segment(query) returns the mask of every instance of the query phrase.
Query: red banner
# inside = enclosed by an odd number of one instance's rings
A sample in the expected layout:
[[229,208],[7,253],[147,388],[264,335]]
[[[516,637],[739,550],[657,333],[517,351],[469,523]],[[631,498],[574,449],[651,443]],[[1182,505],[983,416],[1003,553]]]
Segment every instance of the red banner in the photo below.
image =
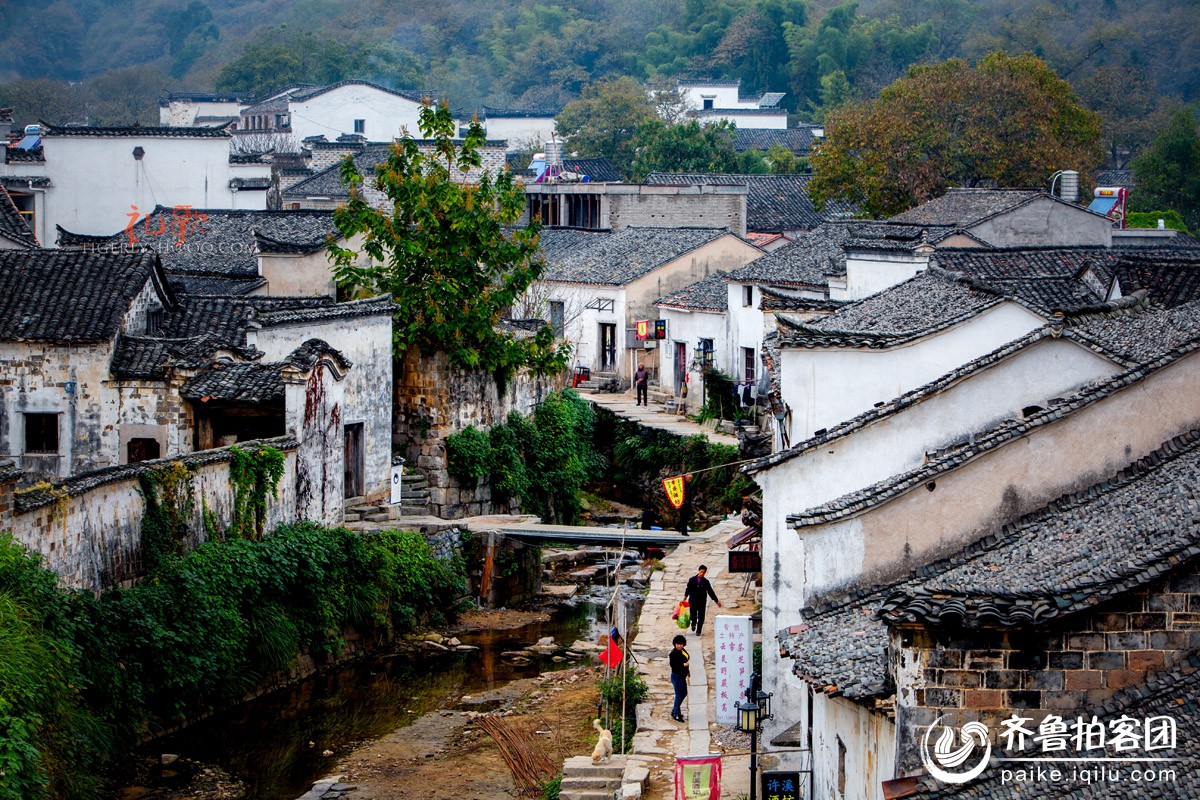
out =
[[663,479],[663,487],[671,504],[674,508],[679,509],[683,505],[685,488],[684,483],[684,476],[677,476],[669,478]]
[[697,757],[677,757],[675,763],[674,781],[675,787],[675,800],[719,800],[721,794],[720,787],[722,764],[720,756],[699,756]]
[[640,320],[635,323],[636,333],[636,338],[639,340],[645,340],[649,338],[650,334],[650,321],[646,320]]

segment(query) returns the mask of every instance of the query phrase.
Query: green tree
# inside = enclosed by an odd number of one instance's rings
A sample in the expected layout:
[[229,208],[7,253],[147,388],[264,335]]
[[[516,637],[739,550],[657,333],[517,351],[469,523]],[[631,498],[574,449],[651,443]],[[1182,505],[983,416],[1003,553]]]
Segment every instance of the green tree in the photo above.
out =
[[1136,178],[1136,187],[1131,194],[1131,205],[1134,211],[1173,210],[1178,212],[1191,230],[1200,229],[1200,136],[1197,132],[1196,111],[1185,106],[1174,111],[1167,126],[1158,133],[1147,150],[1131,162]]
[[734,147],[734,126],[725,121],[704,125],[694,120],[671,125],[655,118],[639,126],[637,136],[639,146],[631,172],[634,179],[640,181],[648,174],[656,171],[678,173],[730,173],[739,170],[739,159]]
[[1082,107],[1070,86],[1036,57],[992,53],[974,68],[958,59],[912,68],[907,76],[891,85],[874,101],[847,106],[831,114],[826,126],[826,140],[812,152],[813,179],[809,186],[810,195],[818,205],[834,199],[855,204],[873,216],[889,216],[940,195],[953,186],[998,185],[1002,187],[1045,185],[1055,170],[1069,168],[1088,174],[1102,159],[1100,117]]
[[567,105],[556,119],[556,132],[566,141],[567,149],[588,156],[604,156],[626,176],[632,175],[637,149],[637,132],[644,123],[658,121],[654,105],[645,87],[631,78],[625,77],[584,87],[582,98]]
[[420,134],[432,143],[432,150],[422,149],[410,135],[394,143],[369,183],[387,198],[381,209],[369,203],[364,194],[364,177],[349,157],[342,163],[341,176],[350,188],[350,201],[334,213],[334,223],[345,240],[362,235],[362,252],[371,259],[364,265],[358,252],[335,245],[331,247],[337,281],[343,286],[392,295],[398,306],[393,330],[396,353],[418,346],[423,352],[445,351],[458,366],[491,370],[502,380],[516,368],[528,367],[543,375],[566,367],[564,344],[555,344],[553,331],[546,325],[533,337],[521,338],[497,328],[508,307],[540,276],[545,264],[538,252],[539,220],[511,231],[526,206],[523,189],[506,169],[496,176],[482,170],[475,184],[466,181],[468,171],[481,169],[484,132],[478,121],[472,121],[462,142],[455,142],[456,125],[448,106],[427,106],[419,113]]

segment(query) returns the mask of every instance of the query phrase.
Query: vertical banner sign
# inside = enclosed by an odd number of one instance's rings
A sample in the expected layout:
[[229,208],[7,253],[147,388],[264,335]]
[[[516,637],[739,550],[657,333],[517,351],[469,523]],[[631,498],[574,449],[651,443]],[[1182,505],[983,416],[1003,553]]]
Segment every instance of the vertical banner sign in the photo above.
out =
[[649,338],[650,334],[650,321],[646,320],[640,320],[636,322],[636,339],[643,341]]
[[716,721],[720,724],[736,724],[738,719],[738,705],[744,697],[752,670],[752,624],[749,616],[717,615],[715,630],[715,675]]
[[669,478],[663,479],[663,486],[669,501],[674,508],[680,509],[684,501],[684,476],[676,476]]
[[720,787],[722,763],[720,756],[697,756],[695,757],[677,757],[675,763],[674,779],[675,791],[675,800],[719,800],[721,794]]
[[662,319],[654,321],[654,338],[658,340],[665,340],[667,337],[667,321]]
[[762,776],[762,786],[761,797],[765,800],[801,800],[799,771],[763,771]]
[[402,481],[403,465],[394,465],[391,469],[390,504],[395,505],[401,503],[402,499]]

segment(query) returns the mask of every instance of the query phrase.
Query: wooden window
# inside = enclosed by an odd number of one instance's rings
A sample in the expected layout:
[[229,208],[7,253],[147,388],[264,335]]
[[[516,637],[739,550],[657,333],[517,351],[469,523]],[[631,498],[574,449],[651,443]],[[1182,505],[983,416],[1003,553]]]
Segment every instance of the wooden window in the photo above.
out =
[[57,454],[59,449],[59,415],[55,413],[28,413],[24,415],[25,421],[25,444],[24,453],[42,453]]
[[750,383],[756,379],[756,351],[752,348],[742,348],[743,358],[743,380]]

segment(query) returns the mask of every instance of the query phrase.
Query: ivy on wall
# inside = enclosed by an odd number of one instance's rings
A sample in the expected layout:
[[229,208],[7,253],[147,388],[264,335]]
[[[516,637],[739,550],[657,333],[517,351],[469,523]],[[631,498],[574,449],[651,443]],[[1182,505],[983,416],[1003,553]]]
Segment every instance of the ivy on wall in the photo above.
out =
[[278,485],[285,468],[285,457],[281,450],[269,446],[253,445],[245,449],[235,446],[231,447],[230,478],[234,491],[234,508],[229,531],[231,535],[252,540],[261,540],[267,519],[267,497],[276,498]]

